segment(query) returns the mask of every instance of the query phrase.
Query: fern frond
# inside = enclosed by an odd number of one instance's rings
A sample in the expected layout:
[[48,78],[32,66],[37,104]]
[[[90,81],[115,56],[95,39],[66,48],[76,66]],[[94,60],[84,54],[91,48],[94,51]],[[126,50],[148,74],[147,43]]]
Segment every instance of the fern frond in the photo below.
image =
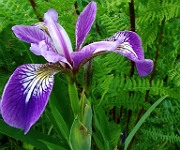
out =
[[[174,124],[178,123],[178,121],[180,113],[178,111],[178,113],[173,115],[159,116],[147,119],[149,120],[149,122],[153,123],[157,123],[164,122],[164,123],[168,122],[172,124]],[[172,107],[173,109],[173,106]]]
[[8,27],[9,21],[6,17],[2,16],[1,18],[0,16],[0,31],[1,33],[3,29],[6,28],[7,25]]
[[159,22],[159,23],[165,18],[167,20],[178,16],[180,12],[180,2],[174,0],[166,1],[154,0],[148,0],[145,8],[143,5],[140,7],[144,7],[144,10],[143,8],[139,9],[142,11],[140,12],[139,13],[139,17],[141,17],[141,21],[145,22],[149,22],[150,24],[155,20]]
[[148,129],[150,130],[146,129],[142,129],[142,131],[144,135],[145,136],[146,136],[153,139],[154,140],[169,141],[167,142],[174,143],[178,142],[179,143],[180,141],[180,136],[177,135],[173,133],[169,134],[171,133],[162,133],[162,131],[158,130],[159,131],[155,130]]
[[103,9],[107,11],[105,12],[110,12],[120,10],[120,8],[119,8],[122,3],[126,5],[128,5],[128,2],[131,0],[118,1],[120,0],[100,0],[100,5],[101,3],[100,7],[103,7],[100,9],[104,8]]
[[[146,23],[143,23],[143,27],[142,25],[141,28],[137,27],[137,29],[138,33],[142,40],[143,47],[145,52],[147,51],[147,49],[148,45],[151,49],[155,43],[153,42],[156,40],[158,33],[158,25],[157,23],[149,24],[149,23],[148,21],[146,25]],[[137,23],[139,20],[138,18]]]
[[117,32],[120,31],[129,29],[129,20],[128,16],[122,13],[123,14],[113,16],[109,16],[106,14],[101,15],[99,18],[101,21],[102,25],[106,27],[106,30],[109,35],[112,35]]
[[117,144],[120,137],[121,129],[120,125],[116,124],[113,122],[109,122],[108,127],[110,131],[110,143],[112,148],[115,148]]
[[177,63],[172,69],[168,71],[169,79],[169,80],[173,82],[175,86],[176,85],[178,87],[180,87],[180,63]]
[[34,13],[33,9],[28,1],[24,0],[20,1],[22,2],[20,4],[18,0],[7,1],[5,0],[1,0],[0,7],[1,8],[0,15],[1,16],[0,20],[0,24],[3,23],[5,18],[6,18],[6,25],[3,26],[3,28],[5,28],[7,24],[28,24],[26,25],[32,24],[38,22],[38,21]]
[[110,94],[109,92],[107,96],[106,94],[106,98],[108,98],[104,100],[103,103],[108,106],[115,106],[119,108],[120,108],[122,105],[124,109],[125,108],[129,109],[133,111],[137,111],[138,110],[144,106],[144,94],[139,93],[135,93],[129,94],[131,93],[123,91],[121,92],[120,92],[116,95],[110,95]]
[[145,92],[147,90],[151,90],[154,95],[159,95],[157,94],[163,93],[162,90],[163,86],[163,82],[162,80],[158,80],[158,79],[153,81],[151,86],[150,87],[149,79],[147,78],[138,78],[134,77],[130,78],[129,77],[123,78],[116,77],[112,83],[112,86],[116,85],[116,87],[118,91],[122,90],[129,91]]

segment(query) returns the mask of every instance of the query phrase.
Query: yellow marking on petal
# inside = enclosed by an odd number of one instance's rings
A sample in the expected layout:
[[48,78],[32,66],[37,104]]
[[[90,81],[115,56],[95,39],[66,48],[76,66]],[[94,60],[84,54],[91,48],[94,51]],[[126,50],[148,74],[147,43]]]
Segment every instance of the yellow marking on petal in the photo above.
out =
[[43,31],[48,35],[50,36],[49,32],[47,27],[46,27],[44,22],[39,22],[33,25],[35,26]]
[[[52,76],[60,71],[58,69],[56,66],[47,64],[46,65],[42,65],[42,67],[38,68],[40,70],[35,70],[33,74],[33,79],[31,80],[26,81],[29,82],[26,88],[25,92],[27,92],[27,97],[26,95],[25,103],[28,103],[33,93],[37,93],[38,92],[37,89],[37,85],[39,89],[39,86],[40,88],[42,84],[45,85],[46,85],[46,83],[52,84],[50,82],[51,75]],[[38,90],[43,90],[43,88],[47,88],[46,87],[42,87],[42,88]],[[40,94],[43,91],[39,91]]]

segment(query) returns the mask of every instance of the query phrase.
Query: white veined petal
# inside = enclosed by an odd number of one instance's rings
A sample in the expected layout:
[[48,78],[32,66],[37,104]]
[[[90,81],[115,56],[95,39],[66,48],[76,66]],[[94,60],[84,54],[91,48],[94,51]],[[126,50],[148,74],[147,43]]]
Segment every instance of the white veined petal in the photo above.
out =
[[1,110],[2,116],[5,122],[11,126],[26,130],[25,131],[25,133],[27,133],[32,125],[37,121],[43,112],[48,101],[51,92],[53,87],[54,77],[53,75],[60,71],[58,69],[57,67],[53,65],[31,64],[27,64],[21,66],[16,69],[9,79],[5,87],[2,95],[1,106]]
[[124,42],[116,49],[119,50],[120,50],[122,54],[126,55],[126,53],[130,53],[134,55],[134,56],[138,58],[137,54],[136,54],[132,48],[132,47],[128,42]]
[[23,94],[26,95],[25,103],[28,103],[31,97],[33,96],[37,96],[41,93],[47,90],[49,86],[50,87],[53,86],[53,75],[50,75],[48,71],[40,70],[42,69],[40,68],[44,66],[40,66],[33,67],[30,65],[25,68],[24,68],[22,73],[25,72],[26,74],[27,75],[23,74],[23,79],[20,80],[20,83],[22,83],[23,89]]

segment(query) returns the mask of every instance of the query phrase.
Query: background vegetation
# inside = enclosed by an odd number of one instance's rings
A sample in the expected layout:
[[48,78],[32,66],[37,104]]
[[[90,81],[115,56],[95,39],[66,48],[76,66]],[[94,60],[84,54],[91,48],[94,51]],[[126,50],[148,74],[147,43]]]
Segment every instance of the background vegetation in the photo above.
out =
[[[137,32],[140,36],[142,41],[145,57],[154,60],[154,67],[153,71],[149,76],[141,78],[138,75],[134,64],[122,56],[115,54],[106,54],[95,58],[93,62],[93,79],[91,97],[91,104],[93,111],[93,125],[92,150],[103,150],[124,149],[124,145],[126,138],[144,114],[157,100],[166,95],[168,96],[157,106],[135,134],[128,147],[129,150],[147,150],[151,149],[158,150],[173,150],[180,149],[180,46],[180,1],[173,0],[96,0],[98,9],[96,20],[86,40],[86,43],[101,40],[112,35],[117,31],[130,30]],[[32,54],[29,50],[29,45],[18,40],[13,34],[11,30],[12,26],[18,24],[30,25],[43,20],[43,14],[50,8],[56,9],[59,15],[59,23],[65,28],[69,35],[74,47],[75,43],[75,26],[78,15],[90,0],[28,0],[0,0],[0,95],[1,95],[5,84],[12,73],[18,66],[27,63],[42,63],[46,62],[42,57],[38,57]],[[63,74],[59,74],[56,78],[54,89],[45,112],[39,121],[36,123],[28,134],[24,136],[22,131],[9,127],[0,119],[0,149],[4,150],[37,149],[65,149],[69,149],[67,141],[68,132],[73,120],[72,112],[70,106],[68,95],[67,84]],[[78,86],[80,93],[82,89],[82,71],[78,76]],[[59,105],[58,110],[54,109],[53,105]]]

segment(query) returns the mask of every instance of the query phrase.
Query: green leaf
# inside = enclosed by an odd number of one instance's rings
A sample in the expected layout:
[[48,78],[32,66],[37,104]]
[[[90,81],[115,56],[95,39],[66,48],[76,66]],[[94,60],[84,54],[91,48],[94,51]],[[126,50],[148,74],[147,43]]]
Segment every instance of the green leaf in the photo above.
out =
[[62,78],[58,78],[56,75],[55,80],[55,82],[53,90],[50,97],[49,104],[51,111],[48,111],[48,115],[53,125],[53,126],[63,141],[63,142],[67,144],[67,148],[68,147],[69,133],[73,120],[73,114],[70,105],[69,97],[67,96],[68,94],[68,90],[66,82],[64,82]]
[[31,129],[28,133],[29,134],[24,135],[24,132],[23,131],[9,126],[2,120],[0,120],[0,133],[4,134],[8,136],[17,139],[15,140],[20,140],[20,141],[28,143],[36,147],[37,148],[44,150],[48,150],[48,148],[46,144],[44,143],[49,143],[51,145],[59,145],[57,146],[62,147],[64,146],[59,144],[61,143],[55,139],[54,138],[41,133],[42,132],[35,131]]
[[93,132],[93,138],[96,144],[100,150],[104,150],[105,148],[104,147],[104,143],[100,136],[101,135],[97,133],[99,132]]
[[124,150],[127,150],[128,146],[130,143],[133,137],[139,129],[143,123],[144,123],[147,118],[156,107],[167,97],[167,96],[168,95],[164,96],[157,100],[146,112],[141,118],[130,133],[126,139],[125,143],[125,147]]
[[94,117],[95,127],[97,127],[97,128],[100,132],[102,136],[104,141],[104,145],[106,150],[110,149],[110,142],[109,144],[110,138],[110,131],[108,126],[108,122],[105,114],[103,109],[99,106],[95,108],[94,111]]
[[58,110],[55,105],[51,104],[52,109],[51,110],[51,114],[49,111],[48,114],[49,118],[51,121],[54,127],[59,134],[60,136],[61,134],[63,139],[64,137],[67,142],[68,140],[69,134],[69,130],[67,126],[65,121],[62,116]]
[[91,105],[85,104],[84,113],[82,120],[82,122],[89,132],[92,133],[92,110],[90,106]]
[[88,131],[88,130],[82,123],[78,118],[75,118],[75,119],[72,125],[70,132],[69,140],[71,145],[71,149],[74,150],[90,150],[91,148],[91,135]]
[[49,150],[67,150],[67,149],[61,146],[57,145],[53,143],[50,143],[46,141],[41,141],[46,144]]
[[72,123],[74,119],[73,114],[71,107],[69,98],[68,93],[68,89],[66,80],[63,77],[65,76],[60,76],[56,75],[55,77],[55,81],[53,82],[55,82],[53,90],[51,94],[51,96],[49,102],[51,108],[52,110],[55,106],[57,108],[59,112],[62,116],[66,123],[69,129],[71,128]]

